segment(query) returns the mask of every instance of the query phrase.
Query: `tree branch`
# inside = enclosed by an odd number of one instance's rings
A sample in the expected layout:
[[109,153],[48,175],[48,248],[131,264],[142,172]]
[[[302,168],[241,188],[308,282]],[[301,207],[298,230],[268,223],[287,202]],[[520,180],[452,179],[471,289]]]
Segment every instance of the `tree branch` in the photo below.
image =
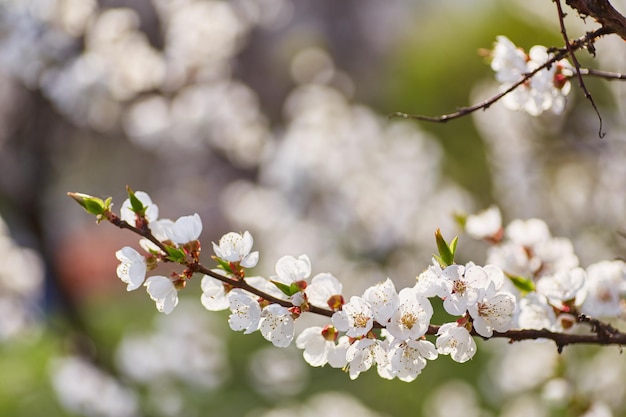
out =
[[486,110],[493,104],[525,83],[541,70],[548,68],[556,62],[566,57],[571,52],[575,51],[587,46],[596,39],[606,34],[605,30],[601,28],[593,32],[589,32],[584,36],[567,43],[568,47],[559,49],[555,49],[555,55],[546,62],[531,72],[524,74],[522,78],[504,91],[481,102],[469,107],[462,107],[455,112],[438,116],[429,116],[399,112],[392,113],[387,117],[392,118],[398,117],[398,118],[418,120],[430,122],[442,123],[465,116],[478,110]]
[[570,43],[566,30],[564,19],[565,17],[560,0],[554,0],[557,7],[560,29],[569,55],[574,65],[578,83],[586,98],[591,104],[599,120],[599,128],[598,135],[601,139],[606,135],[602,130],[603,121],[600,113],[591,94],[586,87],[585,83],[584,83],[580,69],[580,64]]
[[[505,338],[514,341],[545,339],[554,340],[560,353],[566,345],[577,344],[615,345],[626,345],[626,333],[622,333],[608,324],[581,314],[576,320],[580,323],[588,323],[591,327],[594,334],[572,334],[555,332],[545,329],[538,330],[534,329],[525,329],[511,330],[504,332],[494,332],[491,337],[485,338],[472,330],[471,334],[476,337],[480,337],[486,340],[494,338]],[[184,265],[192,270],[212,277],[235,288],[239,288],[249,292],[271,303],[275,303],[287,308],[295,307],[290,301],[276,297],[250,285],[245,279],[230,278],[206,267],[199,263],[186,262]],[[151,241],[156,245],[167,255],[166,246],[153,236],[149,228],[145,230],[133,226],[112,213],[107,217],[111,223],[122,229],[127,229]],[[331,310],[310,305],[304,311],[328,317],[332,317],[335,312]],[[429,325],[426,335],[436,335],[439,330],[440,325]],[[373,327],[380,329],[386,327],[376,322]]]
[[626,40],[626,18],[613,7],[608,0],[566,0],[566,4],[578,12],[583,17],[590,16],[601,25],[606,34],[613,33],[619,36],[624,40]]

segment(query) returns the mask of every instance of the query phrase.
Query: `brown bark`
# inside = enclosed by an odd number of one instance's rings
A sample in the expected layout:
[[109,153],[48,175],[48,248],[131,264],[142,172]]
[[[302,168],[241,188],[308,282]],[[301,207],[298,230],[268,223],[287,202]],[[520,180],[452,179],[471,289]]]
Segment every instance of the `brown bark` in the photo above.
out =
[[623,39],[626,40],[626,18],[612,6],[608,0],[566,0],[566,4],[577,11],[581,16],[590,16],[603,27],[607,34],[610,33],[615,33]]

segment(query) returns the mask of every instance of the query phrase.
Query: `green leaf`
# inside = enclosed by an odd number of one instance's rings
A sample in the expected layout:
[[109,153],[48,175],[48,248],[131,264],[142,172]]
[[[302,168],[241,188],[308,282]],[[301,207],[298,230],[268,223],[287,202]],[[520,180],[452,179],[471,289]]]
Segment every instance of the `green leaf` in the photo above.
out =
[[127,187],[127,190],[129,198],[131,204],[131,208],[133,212],[141,216],[145,215],[145,211],[146,209],[142,202],[137,198],[133,190],[129,187]]
[[535,291],[536,289],[535,283],[530,279],[524,277],[512,275],[507,274],[508,279],[509,278],[516,288],[520,290],[524,294]]
[[458,238],[459,237],[455,237],[452,241],[450,245],[446,242],[441,233],[440,229],[437,229],[435,233],[436,242],[439,253],[440,256],[434,255],[435,259],[444,267],[454,264],[454,259]]
[[215,256],[214,258],[218,264],[218,268],[222,269],[227,272],[232,274],[233,272],[232,268],[231,267],[230,262],[224,260]]
[[185,262],[186,260],[186,256],[183,250],[181,249],[168,246],[166,246],[166,249],[168,253],[167,259],[173,262],[179,263],[181,264]]
[[272,281],[269,282],[271,282],[287,296],[291,296],[301,291],[301,289],[296,283],[292,283],[289,285],[276,281]]
[[99,198],[91,196],[86,194],[80,193],[76,193],[68,192],[67,194],[72,198],[79,204],[89,213],[98,216],[104,214],[106,210],[110,207],[111,198],[108,198],[106,202]]
[[458,242],[458,236],[456,237],[454,237],[449,246],[452,255],[452,259],[454,259]]

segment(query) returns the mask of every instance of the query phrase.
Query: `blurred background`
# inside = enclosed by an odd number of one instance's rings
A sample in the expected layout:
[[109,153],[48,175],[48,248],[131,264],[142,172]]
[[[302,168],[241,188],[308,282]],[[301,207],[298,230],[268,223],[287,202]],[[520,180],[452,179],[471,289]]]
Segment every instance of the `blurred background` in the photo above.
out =
[[[543,217],[554,235],[571,238],[582,264],[624,256],[626,244],[617,232],[626,230],[626,139],[623,84],[593,79],[585,81],[600,109],[606,138],[598,138],[599,119],[575,85],[564,114],[534,118],[493,105],[486,111],[441,125],[387,119],[394,111],[438,115],[484,99],[498,92],[488,61],[479,51],[492,48],[496,35],[505,35],[522,48],[562,45],[555,5],[549,0],[437,1],[313,0],[0,0],[0,247],[0,414],[8,416],[346,416],[440,416],[619,415],[626,411],[626,362],[617,349],[567,348],[560,357],[551,343],[479,343],[479,355],[462,366],[445,357],[429,364],[414,383],[381,380],[373,369],[353,382],[341,370],[308,367],[296,348],[274,349],[258,334],[244,336],[228,330],[226,313],[206,312],[199,303],[200,285],[195,279],[181,294],[181,303],[170,316],[159,315],[144,292],[127,293],[116,275],[115,251],[128,244],[138,248],[134,235],[96,221],[65,195],[71,191],[112,198],[117,209],[125,198],[125,186],[148,192],[166,219],[199,212],[203,222],[204,261],[210,265],[210,243],[229,231],[251,231],[262,259],[254,272],[269,277],[279,256],[308,254],[315,273],[331,272],[344,283],[344,295],[358,295],[367,287],[390,276],[398,288],[411,285],[435,252],[433,233],[438,226],[448,238],[460,233],[460,261],[484,261],[485,246],[464,235],[452,216],[499,205],[506,223],[515,218]],[[596,43],[597,57],[579,53],[583,66],[626,72],[626,44],[609,36]],[[566,20],[571,38],[597,27],[588,19],[586,25],[572,11]],[[626,1],[611,2],[626,11]]]

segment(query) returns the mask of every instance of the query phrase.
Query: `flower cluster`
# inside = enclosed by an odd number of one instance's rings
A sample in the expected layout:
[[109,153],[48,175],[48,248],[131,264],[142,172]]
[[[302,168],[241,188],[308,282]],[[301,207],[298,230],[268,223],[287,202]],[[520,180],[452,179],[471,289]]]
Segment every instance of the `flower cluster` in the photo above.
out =
[[[493,265],[482,267],[472,264],[441,267],[437,261],[421,275],[415,285],[397,292],[392,281],[388,279],[365,290],[361,296],[352,296],[347,303],[343,299],[341,283],[329,273],[316,274],[310,281],[311,263],[305,254],[297,258],[290,256],[281,257],[276,264],[276,275],[267,280],[258,276],[246,278],[239,269],[229,266],[226,275],[243,280],[250,289],[236,288],[230,289],[216,278],[205,275],[202,281],[203,294],[202,303],[209,310],[231,309],[229,323],[232,330],[250,333],[258,330],[269,341],[278,347],[287,347],[295,338],[297,347],[304,350],[304,358],[311,366],[325,366],[347,369],[352,379],[376,364],[379,375],[384,378],[413,381],[429,361],[437,358],[438,354],[449,354],[456,362],[464,362],[472,358],[476,351],[476,345],[470,333],[473,325],[477,333],[488,338],[496,331],[506,331],[511,327],[515,305],[515,296],[502,290],[505,274]],[[228,233],[214,247],[219,263],[240,262],[250,256],[251,240],[249,232],[242,234]],[[425,339],[433,312],[429,297],[442,297],[447,312],[461,318],[438,328],[436,344]],[[296,338],[294,322],[301,314],[320,307],[332,313],[331,322],[323,327],[315,326],[304,329]],[[220,256],[236,252],[238,257],[227,259]],[[259,297],[259,292],[250,290],[259,290],[270,297]],[[224,250],[225,244],[233,250]]]
[[[249,232],[225,234],[213,247],[218,268],[208,269],[199,262],[200,244],[197,240],[203,226],[198,215],[182,217],[176,221],[158,219],[158,209],[146,193],[129,191],[129,198],[122,206],[121,219],[110,213],[110,203],[82,194],[71,195],[90,212],[141,235],[140,244],[149,255],[145,256],[130,247],[124,247],[115,254],[120,261],[116,272],[130,291],[144,285],[159,311],[170,314],[178,302],[178,292],[195,273],[203,274],[201,303],[209,311],[230,310],[228,322],[231,329],[249,334],[257,331],[276,347],[288,347],[293,341],[302,351],[306,362],[315,367],[327,365],[344,369],[352,380],[375,365],[380,376],[387,379],[414,380],[430,360],[446,354],[459,363],[469,361],[478,350],[473,337],[515,336],[515,328],[565,332],[587,319],[585,315],[602,318],[615,318],[623,315],[626,290],[626,264],[621,261],[605,261],[581,268],[570,240],[552,237],[545,223],[539,219],[515,220],[504,228],[499,210],[493,207],[481,213],[461,218],[468,234],[489,243],[487,264],[483,266],[470,262],[458,264],[454,261],[458,239],[446,242],[438,229],[435,235],[439,255],[434,255],[431,265],[418,275],[415,285],[397,291],[393,282],[388,278],[366,289],[361,295],[344,298],[342,283],[330,273],[324,272],[312,276],[312,264],[307,255],[281,257],[275,264],[275,274],[267,278],[249,273],[258,263],[259,253],[253,250],[253,238]],[[297,335],[295,322],[306,312],[328,317],[327,325],[304,328]],[[183,272],[145,278],[147,270],[155,268],[159,262],[171,262],[187,267]],[[430,299],[440,299],[443,310],[454,319],[440,325],[430,324],[434,310]]]
[[[560,331],[571,328],[576,320],[576,315],[580,313],[596,318],[609,319],[624,317],[626,310],[624,299],[626,292],[626,263],[620,260],[603,261],[589,265],[584,269],[579,266],[579,258],[575,255],[572,242],[565,238],[553,237],[544,221],[535,218],[526,220],[514,220],[504,228],[500,225],[495,225],[494,219],[501,221],[499,210],[493,207],[483,212],[467,217],[466,226],[472,224],[472,235],[491,243],[488,253],[487,262],[500,267],[509,279],[504,282],[519,301],[515,319],[515,327],[529,329],[546,329]],[[476,225],[484,225],[482,230]]]
[[[567,60],[563,59],[556,62],[539,71],[522,85],[504,96],[503,101],[506,107],[512,110],[522,110],[536,117],[548,109],[557,114],[563,113],[565,107],[565,97],[569,94],[571,87],[569,79],[573,74],[573,69]],[[534,46],[526,53],[515,45],[506,36],[498,36],[492,55],[491,68],[496,72],[496,80],[501,83],[500,91],[505,91],[524,77],[542,66],[552,59],[553,55],[549,53],[546,47],[538,45]]]
[[155,267],[154,262],[159,256],[167,255],[169,260],[181,260],[189,257],[197,261],[199,254],[200,246],[197,240],[202,230],[202,223],[198,214],[181,217],[175,221],[168,219],[158,219],[158,207],[152,201],[148,194],[141,191],[135,192],[129,191],[129,197],[122,205],[120,216],[121,220],[133,227],[146,228],[151,231],[151,235],[167,249],[167,253],[163,254],[159,245],[148,239],[141,239],[140,244],[149,255],[144,256],[132,247],[126,246],[116,252],[116,256],[120,263],[117,268],[117,275],[127,286],[128,291],[135,290],[144,284],[149,295],[156,303],[158,311],[170,314],[178,303],[178,289],[182,288],[187,280],[191,275],[191,271],[169,276],[155,275],[146,279],[146,274],[148,270]]

